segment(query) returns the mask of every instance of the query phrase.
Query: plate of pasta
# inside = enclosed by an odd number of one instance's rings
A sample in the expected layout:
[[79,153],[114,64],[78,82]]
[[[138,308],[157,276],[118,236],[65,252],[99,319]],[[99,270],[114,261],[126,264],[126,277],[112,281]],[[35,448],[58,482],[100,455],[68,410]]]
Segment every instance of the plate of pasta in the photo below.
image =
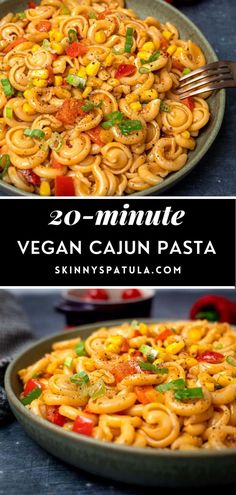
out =
[[28,434],[49,452],[77,467],[102,476],[126,482],[155,486],[162,485],[175,486],[197,484],[226,483],[224,473],[227,473],[227,482],[236,481],[236,475],[234,470],[236,450],[236,333],[228,323],[210,323],[206,320],[157,322],[153,320],[134,320],[130,322],[116,321],[79,327],[73,331],[51,336],[31,346],[13,361],[7,370],[5,384],[8,397],[13,412]]
[[125,6],[123,0],[100,1],[88,0],[45,0],[18,4],[15,0],[1,2],[0,45],[0,188],[11,195],[65,196],[103,196],[144,195],[162,192],[186,175],[203,157],[215,139],[222,123],[225,103],[225,92],[180,100],[175,92],[180,77],[209,62],[217,60],[216,54],[198,28],[179,11],[161,0],[128,0]]

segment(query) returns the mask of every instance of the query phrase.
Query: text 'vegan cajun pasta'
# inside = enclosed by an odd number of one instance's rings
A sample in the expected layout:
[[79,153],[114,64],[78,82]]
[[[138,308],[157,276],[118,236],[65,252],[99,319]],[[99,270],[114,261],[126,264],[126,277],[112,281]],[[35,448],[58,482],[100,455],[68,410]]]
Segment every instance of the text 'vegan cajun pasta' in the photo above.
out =
[[180,39],[177,27],[170,22],[163,24],[153,17],[148,17],[144,20],[139,19],[132,10],[123,8],[123,0],[82,0],[43,0],[40,5],[29,1],[29,8],[17,14],[9,13],[0,22],[0,178],[24,191],[45,196],[51,195],[102,196],[122,195],[144,190],[162,182],[168,174],[179,170],[186,164],[189,150],[194,150],[199,132],[207,123],[210,117],[208,105],[203,98],[188,98],[181,101],[175,92],[180,77],[205,64],[205,58],[200,48],[190,40]]
[[236,335],[228,324],[210,323],[206,321],[183,321],[148,324],[133,322],[110,328],[101,328],[93,333],[83,342],[79,337],[70,340],[55,342],[52,347],[52,351],[27,368],[20,371],[19,375],[24,384],[21,401],[31,412],[63,428],[104,441],[140,447],[167,448],[174,450],[195,449],[221,449],[236,446]]

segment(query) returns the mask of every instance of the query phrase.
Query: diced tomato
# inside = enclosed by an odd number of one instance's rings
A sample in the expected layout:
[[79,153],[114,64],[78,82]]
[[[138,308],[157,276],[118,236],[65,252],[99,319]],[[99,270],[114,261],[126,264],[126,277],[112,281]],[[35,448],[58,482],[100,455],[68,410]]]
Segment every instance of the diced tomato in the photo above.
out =
[[131,361],[122,362],[113,368],[112,373],[115,377],[117,383],[123,380],[126,376],[138,373],[141,373],[141,369],[136,361],[130,360]]
[[101,130],[102,130],[100,126],[98,126],[94,128],[87,131],[87,133],[91,140],[99,146],[103,146],[104,144],[101,139]]
[[52,156],[51,159],[51,166],[56,169],[60,169],[64,167],[64,165],[60,163]]
[[137,289],[126,289],[126,290],[122,292],[122,299],[126,300],[131,299],[139,298],[142,297],[142,292]]
[[124,353],[128,352],[130,347],[129,344],[128,340],[125,337],[124,340],[121,346],[120,350],[123,354]]
[[33,379],[29,379],[24,388],[23,395],[24,396],[26,396],[36,388],[38,387],[39,388],[43,390],[45,387],[39,380]]
[[142,356],[142,353],[139,351],[135,349],[136,350],[133,350],[131,355],[133,359],[137,359],[137,358]]
[[21,173],[27,181],[29,183],[35,186],[39,186],[40,184],[40,177],[33,172],[32,170],[28,169],[24,170],[21,170]]
[[178,60],[172,59],[172,67],[178,70],[182,73],[184,69],[184,67]]
[[137,337],[143,335],[141,333],[137,328],[134,332],[134,336]]
[[193,97],[189,97],[182,100],[183,105],[184,103],[192,112],[193,110],[195,105],[194,102]]
[[55,195],[58,196],[75,196],[75,190],[73,178],[69,176],[59,176],[55,178]]
[[85,55],[87,53],[88,49],[84,44],[74,41],[76,42],[71,43],[69,47],[66,50],[66,54],[71,57],[74,58],[76,57]]
[[98,21],[99,20],[107,19],[106,18],[110,13],[111,15],[111,11],[107,9],[107,10],[102,11],[104,12],[99,13],[98,17]]
[[77,433],[89,436],[92,436],[93,428],[94,424],[92,420],[84,416],[77,416],[73,425],[72,431]]
[[224,355],[220,353],[211,351],[205,351],[196,357],[196,359],[200,362],[206,362],[212,364],[216,364],[221,363],[224,359]]
[[47,420],[54,424],[63,427],[66,421],[66,418],[59,413],[59,406],[50,406],[46,405],[46,416]]
[[91,289],[87,291],[86,291],[83,297],[84,299],[91,300],[108,300],[109,298],[109,296],[106,290],[102,289]]
[[169,42],[163,37],[161,37],[160,42],[160,47],[164,50],[166,50],[169,46]]
[[53,62],[54,61],[58,59],[58,55],[56,54],[51,54]]
[[3,52],[6,54],[8,53],[14,48],[20,44],[27,41],[24,37],[20,37],[14,40],[14,41],[10,43],[4,48]]
[[42,32],[49,32],[51,29],[51,22],[47,21],[40,21],[35,27],[37,31]]
[[35,2],[31,1],[29,1],[28,4],[28,9],[33,9],[37,7],[37,4]]
[[120,64],[117,69],[115,73],[115,78],[117,79],[131,75],[136,71],[136,67],[132,64]]
[[56,114],[56,118],[65,124],[74,124],[74,123],[76,119],[79,115],[82,116],[87,114],[82,110],[83,103],[84,104],[83,100],[80,100],[76,98],[70,98],[64,100],[62,107],[58,110]]
[[169,329],[167,329],[165,330],[159,334],[157,335],[156,340],[156,341],[160,340],[163,341],[168,337],[173,334],[173,331]]
[[151,402],[150,397],[148,394],[148,393],[153,392],[155,392],[153,387],[151,386],[135,386],[134,388],[134,392],[136,393],[138,401],[143,404],[147,404]]

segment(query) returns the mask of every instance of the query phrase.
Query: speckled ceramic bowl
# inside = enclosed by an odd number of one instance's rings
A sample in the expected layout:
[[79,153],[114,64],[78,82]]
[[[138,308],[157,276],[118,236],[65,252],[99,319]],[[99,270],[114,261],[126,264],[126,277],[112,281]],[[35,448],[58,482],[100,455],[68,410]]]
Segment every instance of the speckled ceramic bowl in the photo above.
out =
[[[195,150],[189,153],[187,164],[180,170],[167,176],[162,183],[143,191],[132,194],[132,196],[141,196],[146,195],[159,194],[168,189],[185,176],[196,166],[206,153],[214,141],[220,129],[224,115],[225,105],[225,91],[223,89],[208,99],[211,113],[211,119],[208,125],[201,132],[197,142],[197,146]],[[163,22],[169,21],[176,25],[183,39],[190,39],[197,43],[202,49],[207,59],[208,63],[218,60],[216,55],[213,49],[199,29],[185,16],[178,10],[162,0],[127,0],[127,6],[134,9],[142,19],[148,16],[155,16]],[[6,12],[23,10],[28,2],[19,2],[16,0],[0,0],[0,14],[1,18]],[[0,194],[1,190],[10,195],[30,195],[0,180]]]
[[[146,486],[190,486],[231,483],[236,481],[236,472],[235,468],[236,456],[236,449],[227,449],[220,451],[207,450],[183,451],[156,450],[149,448],[144,449],[101,442],[92,438],[72,433],[34,415],[23,406],[18,398],[22,388],[17,375],[18,370],[26,367],[43,356],[45,352],[49,352],[53,342],[62,340],[66,338],[73,338],[79,335],[84,339],[95,330],[104,324],[100,323],[79,327],[73,331],[54,335],[42,340],[31,346],[17,357],[8,368],[5,380],[6,390],[11,408],[15,415],[26,431],[38,444],[57,457],[77,467],[98,475],[115,480]],[[103,323],[108,326],[122,323],[122,320]]]

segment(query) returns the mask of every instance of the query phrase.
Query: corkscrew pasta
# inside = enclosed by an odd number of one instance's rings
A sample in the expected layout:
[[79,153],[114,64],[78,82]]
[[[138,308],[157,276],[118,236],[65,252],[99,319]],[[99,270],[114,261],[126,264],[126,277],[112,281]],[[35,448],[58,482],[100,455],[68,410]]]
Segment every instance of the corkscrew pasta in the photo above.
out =
[[209,106],[203,98],[189,98],[181,101],[175,92],[180,76],[205,64],[205,58],[200,48],[190,40],[180,39],[177,27],[170,22],[163,24],[153,17],[140,20],[131,9],[124,9],[123,0],[44,0],[39,4],[30,1],[27,10],[16,14],[10,13],[0,20],[0,177],[3,181],[29,193],[35,193],[44,196],[108,196],[128,194],[144,190],[162,182],[167,175],[181,169],[187,162],[189,150],[194,150],[199,132],[208,122],[210,117]]
[[236,335],[228,324],[200,321],[181,321],[146,324],[135,321],[110,328],[101,328],[94,332],[83,342],[80,337],[69,340],[55,342],[52,347],[52,351],[27,368],[19,371],[19,376],[24,385],[20,400],[32,413],[65,429],[80,434],[91,436],[99,440],[138,447],[165,448],[174,450],[203,449],[223,449],[236,446]]

